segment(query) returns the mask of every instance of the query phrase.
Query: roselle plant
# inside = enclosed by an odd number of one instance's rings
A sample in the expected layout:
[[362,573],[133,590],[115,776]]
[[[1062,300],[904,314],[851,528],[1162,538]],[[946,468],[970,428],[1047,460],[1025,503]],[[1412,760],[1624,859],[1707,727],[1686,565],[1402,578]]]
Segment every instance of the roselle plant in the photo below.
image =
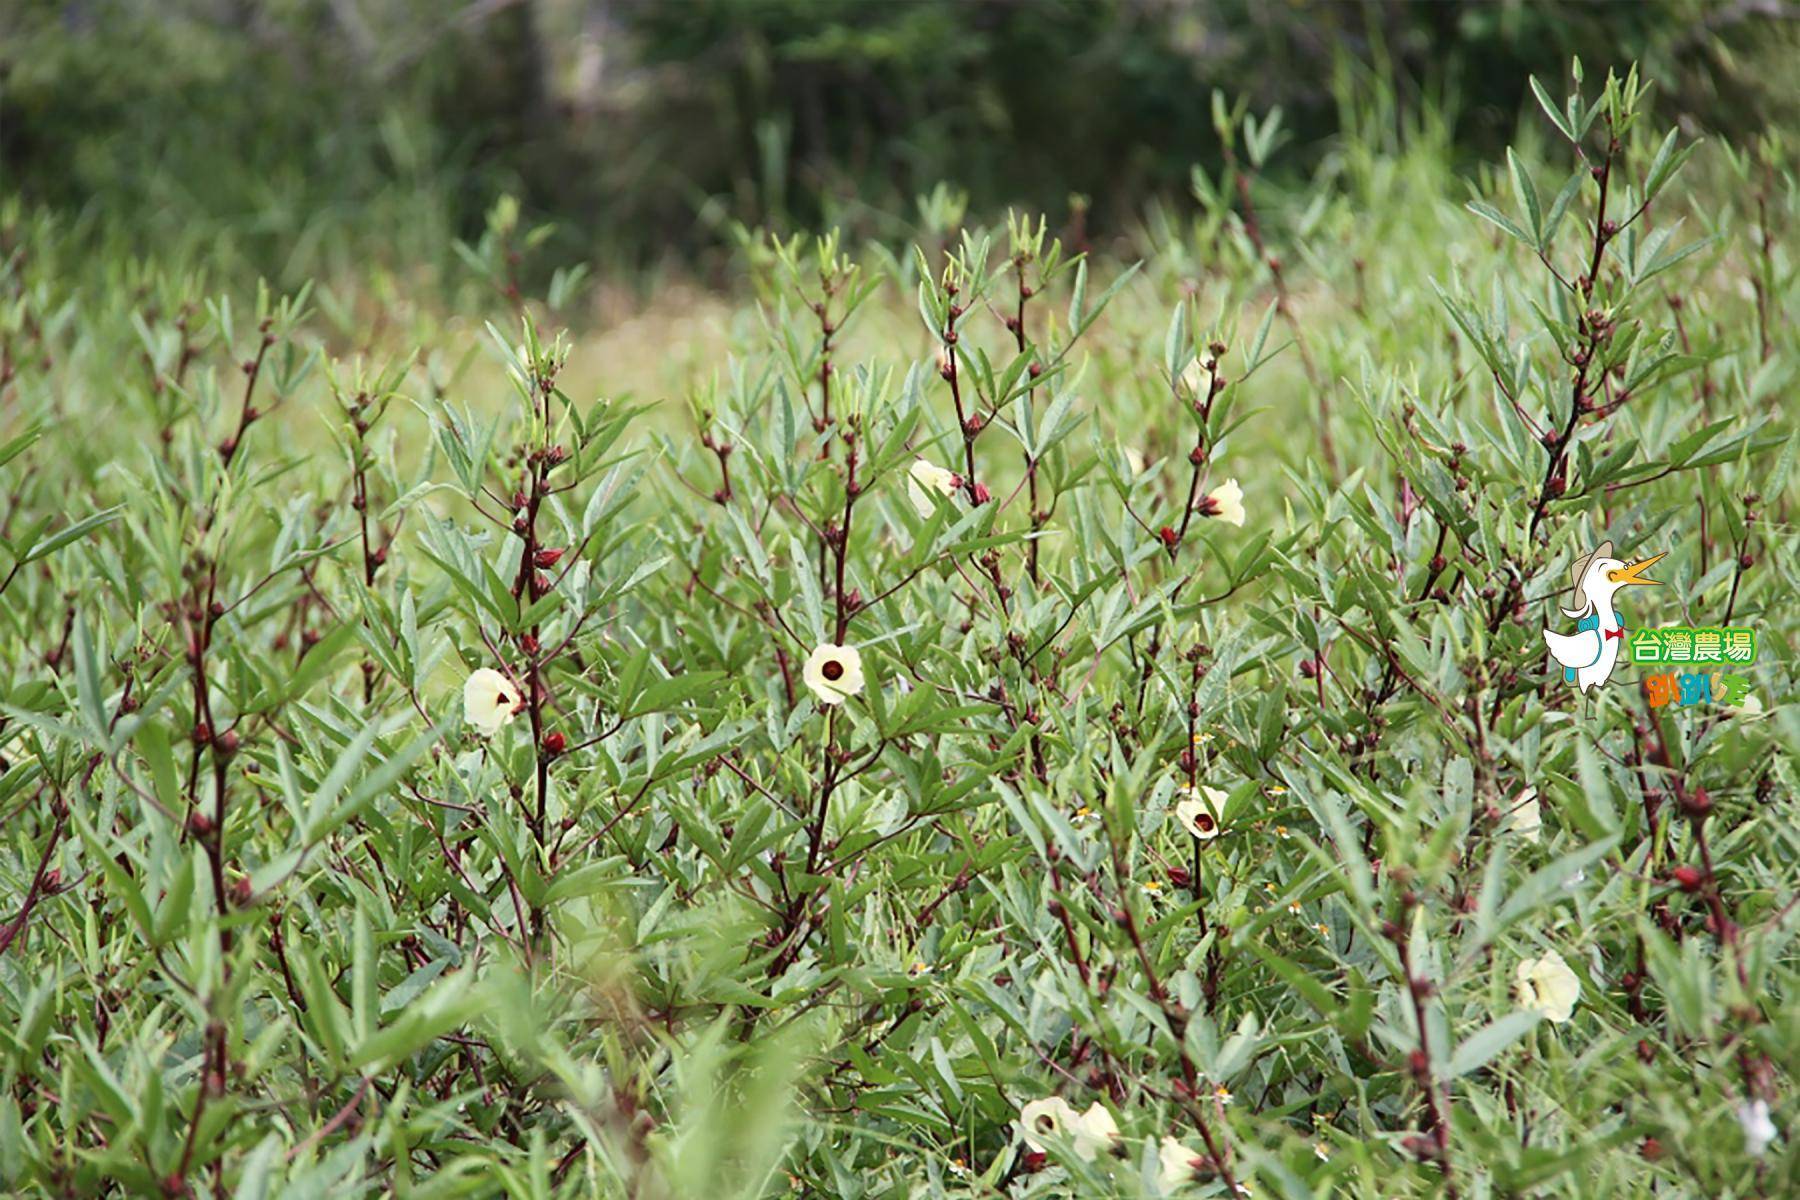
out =
[[[1380,108],[1346,101],[1345,142],[1311,180],[1281,166],[1281,118],[1219,100],[1223,171],[1196,173],[1194,213],[1154,212],[1126,253],[1091,254],[1040,216],[983,226],[949,187],[923,200],[918,246],[743,231],[728,351],[663,396],[621,396],[570,328],[579,267],[531,294],[545,235],[499,201],[442,315],[337,281],[283,291],[207,279],[202,246],[143,260],[13,203],[0,218],[0,1189],[18,1195],[1007,1196],[1781,1195],[1794,1172],[1795,981],[1793,387],[1793,173],[1776,134],[1741,154],[1653,126],[1635,72],[1587,86],[1578,67],[1501,161],[1460,180],[1429,123],[1396,141]],[[1584,696],[1547,657],[1544,631],[1567,632],[1569,568],[1604,541],[1658,564],[1663,587],[1623,608],[1630,629],[1750,627],[1761,650],[1734,687],[1672,699],[1632,663]]]

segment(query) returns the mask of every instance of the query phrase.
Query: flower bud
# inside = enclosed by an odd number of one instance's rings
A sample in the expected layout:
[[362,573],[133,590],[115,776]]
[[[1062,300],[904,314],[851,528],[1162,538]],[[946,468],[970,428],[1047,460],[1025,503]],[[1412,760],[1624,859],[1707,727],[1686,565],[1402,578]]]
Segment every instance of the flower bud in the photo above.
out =
[[533,560],[534,566],[541,568],[549,568],[555,566],[564,554],[564,550],[559,548],[540,548],[535,552]]
[[545,734],[542,740],[543,749],[547,755],[555,756],[564,753],[567,748],[567,738],[561,731],[552,731]]
[[978,506],[987,503],[991,500],[991,492],[985,484],[977,483],[974,488],[974,504]]
[[1179,535],[1172,527],[1165,525],[1160,528],[1157,535],[1164,545],[1173,548],[1179,540]]
[[1687,865],[1683,865],[1674,869],[1672,873],[1672,880],[1685,892],[1692,893],[1698,891],[1703,884],[1705,876],[1699,868]]

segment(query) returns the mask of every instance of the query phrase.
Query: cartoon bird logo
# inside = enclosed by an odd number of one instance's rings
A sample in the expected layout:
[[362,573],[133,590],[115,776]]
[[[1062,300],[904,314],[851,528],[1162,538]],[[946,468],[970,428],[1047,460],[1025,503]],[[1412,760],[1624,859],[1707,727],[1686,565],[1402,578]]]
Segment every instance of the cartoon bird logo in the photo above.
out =
[[1578,618],[1575,634],[1561,634],[1547,628],[1542,632],[1551,656],[1563,667],[1565,681],[1575,683],[1584,694],[1609,679],[1625,641],[1625,632],[1613,604],[1617,591],[1631,584],[1656,586],[1661,582],[1643,577],[1642,573],[1666,555],[1661,553],[1628,565],[1612,555],[1613,545],[1607,540],[1573,566],[1572,589],[1576,595],[1577,606],[1561,610],[1570,618]]

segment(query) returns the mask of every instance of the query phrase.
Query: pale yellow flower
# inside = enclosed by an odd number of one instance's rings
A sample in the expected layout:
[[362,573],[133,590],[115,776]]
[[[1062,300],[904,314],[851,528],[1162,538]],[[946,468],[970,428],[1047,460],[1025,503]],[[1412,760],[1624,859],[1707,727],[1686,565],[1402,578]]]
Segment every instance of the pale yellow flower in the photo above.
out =
[[1221,520],[1240,527],[1245,523],[1246,513],[1243,503],[1243,492],[1237,480],[1232,477],[1223,485],[1207,495],[1199,504],[1202,515]]
[[1071,1105],[1060,1096],[1050,1096],[1028,1103],[1020,1111],[1019,1124],[1024,1141],[1031,1150],[1041,1153],[1047,1149],[1046,1138],[1068,1138],[1081,1118]]
[[802,678],[821,704],[834,705],[841,703],[846,697],[860,693],[864,686],[864,674],[860,654],[854,646],[825,643],[819,646],[809,655],[803,667]]
[[1178,379],[1178,390],[1185,393],[1190,400],[1205,399],[1201,394],[1207,385],[1206,374],[1202,367],[1200,358],[1196,358],[1187,364]]
[[1780,1130],[1772,1121],[1768,1101],[1759,1098],[1739,1105],[1736,1115],[1744,1135],[1746,1153],[1753,1158],[1762,1158],[1770,1143],[1780,1137]]
[[1557,951],[1550,950],[1541,958],[1521,960],[1516,970],[1515,991],[1522,1007],[1539,1012],[1552,1022],[1561,1023],[1569,1020],[1580,993],[1579,980]]
[[1085,1161],[1090,1161],[1100,1154],[1111,1152],[1118,1140],[1119,1132],[1112,1114],[1100,1103],[1096,1101],[1082,1114],[1077,1118],[1071,1132],[1074,1153]]
[[1727,706],[1726,710],[1741,719],[1751,720],[1759,719],[1770,715],[1760,698],[1753,693],[1746,696],[1739,706]]
[[1503,829],[1518,834],[1525,840],[1535,844],[1541,840],[1541,810],[1536,787],[1528,787],[1517,796],[1504,816]]
[[1169,1192],[1194,1181],[1196,1177],[1196,1164],[1202,1159],[1193,1150],[1172,1136],[1165,1135],[1161,1140],[1159,1150],[1159,1186],[1162,1191]]
[[963,482],[957,473],[937,466],[919,457],[911,464],[907,485],[909,500],[921,518],[930,518],[935,512],[936,496],[953,497]]
[[491,668],[480,668],[469,675],[463,692],[465,719],[482,737],[493,737],[519,711],[523,703],[519,689],[505,675]]
[[1091,1161],[1100,1154],[1110,1152],[1118,1140],[1118,1130],[1112,1114],[1099,1102],[1093,1103],[1085,1113],[1078,1113],[1063,1097],[1051,1096],[1028,1103],[1021,1110],[1019,1123],[1024,1140],[1030,1150],[1044,1152],[1052,1139],[1063,1139],[1082,1161]]
[[1182,797],[1175,806],[1175,814],[1182,827],[1199,840],[1212,840],[1222,831],[1221,814],[1229,793],[1203,785],[1198,790],[1184,785],[1177,794]]

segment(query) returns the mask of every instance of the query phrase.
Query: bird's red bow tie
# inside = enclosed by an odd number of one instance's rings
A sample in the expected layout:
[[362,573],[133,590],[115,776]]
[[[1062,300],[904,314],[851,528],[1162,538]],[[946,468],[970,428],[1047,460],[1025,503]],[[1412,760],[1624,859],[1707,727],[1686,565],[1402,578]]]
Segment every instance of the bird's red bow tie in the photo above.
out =
[[1624,639],[1625,632],[1622,627],[1617,629],[1603,631],[1603,639]]

